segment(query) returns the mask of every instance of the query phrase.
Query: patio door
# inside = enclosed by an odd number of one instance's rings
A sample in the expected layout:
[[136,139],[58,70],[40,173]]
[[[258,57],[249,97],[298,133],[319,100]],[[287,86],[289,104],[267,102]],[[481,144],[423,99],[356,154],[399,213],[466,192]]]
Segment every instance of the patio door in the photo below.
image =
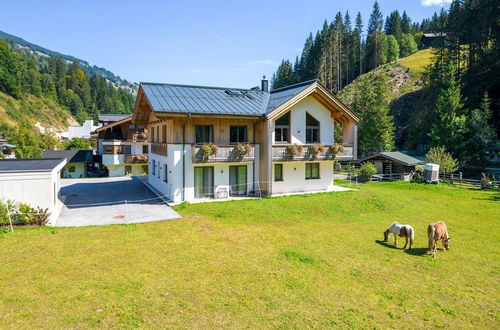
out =
[[229,169],[230,180],[229,181],[231,187],[231,191],[233,195],[247,195],[247,165],[242,166],[230,166]]
[[214,193],[214,167],[194,167],[194,182],[195,198],[200,198],[213,197]]

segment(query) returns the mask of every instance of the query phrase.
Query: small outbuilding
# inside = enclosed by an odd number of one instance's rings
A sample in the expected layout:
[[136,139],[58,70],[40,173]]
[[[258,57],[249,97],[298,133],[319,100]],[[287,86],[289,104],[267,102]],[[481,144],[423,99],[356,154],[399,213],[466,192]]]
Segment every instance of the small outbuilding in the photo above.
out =
[[47,158],[45,159],[4,159],[0,160],[0,198],[26,203],[33,207],[38,207],[46,209],[50,212],[50,218],[49,223],[54,225],[61,211],[63,204],[60,200],[60,174],[66,163],[66,159],[54,158]]
[[68,160],[66,165],[65,165],[61,174],[63,178],[80,178],[87,177],[87,171],[89,163],[93,163],[93,150],[47,150],[43,152],[44,158],[59,158]]
[[408,173],[415,170],[415,166],[426,164],[423,161],[405,154],[401,152],[396,151],[394,152],[382,152],[371,155],[359,160],[359,163],[370,162],[374,164],[377,169],[377,174]]

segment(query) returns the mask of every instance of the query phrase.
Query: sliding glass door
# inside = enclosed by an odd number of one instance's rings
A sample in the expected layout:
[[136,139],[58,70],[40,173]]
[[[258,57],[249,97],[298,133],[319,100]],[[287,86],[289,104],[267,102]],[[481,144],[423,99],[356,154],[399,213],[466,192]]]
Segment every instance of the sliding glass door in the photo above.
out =
[[230,166],[229,170],[230,179],[231,191],[233,195],[247,195],[247,166]]
[[194,180],[195,198],[200,198],[213,197],[214,193],[214,167],[194,167]]

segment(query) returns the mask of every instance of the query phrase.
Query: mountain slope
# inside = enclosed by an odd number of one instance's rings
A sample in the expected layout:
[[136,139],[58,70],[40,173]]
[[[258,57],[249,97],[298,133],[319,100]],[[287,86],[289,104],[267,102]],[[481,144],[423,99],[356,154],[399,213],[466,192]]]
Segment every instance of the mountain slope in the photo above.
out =
[[112,72],[104,68],[89,64],[87,61],[72,56],[59,53],[29,42],[19,37],[0,31],[0,38],[3,39],[12,45],[13,50],[20,52],[28,52],[33,56],[38,63],[46,63],[48,57],[61,57],[67,62],[72,62],[77,61],[79,64],[89,75],[96,74],[104,77],[116,87],[128,89],[135,93],[138,87],[137,83],[130,82],[116,75]]

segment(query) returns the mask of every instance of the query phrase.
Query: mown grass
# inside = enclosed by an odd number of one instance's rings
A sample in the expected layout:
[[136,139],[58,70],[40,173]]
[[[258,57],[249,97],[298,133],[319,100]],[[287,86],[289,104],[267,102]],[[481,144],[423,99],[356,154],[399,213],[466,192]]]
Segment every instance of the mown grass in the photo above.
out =
[[[207,328],[220,327],[243,328],[293,328],[338,326],[344,328],[499,328],[499,215],[498,192],[404,183],[361,184],[359,191],[285,197],[222,203],[183,205],[176,207],[185,219],[155,223],[104,227],[24,229],[0,234],[0,328],[43,328],[142,327]],[[452,239],[450,251],[439,251],[436,260],[426,254],[426,224],[437,220],[446,221]],[[412,224],[416,230],[416,242],[412,251],[404,251],[382,241],[382,232],[393,221]]]
[[434,56],[433,49],[429,48],[429,49],[420,50],[409,56],[402,58],[398,60],[402,65],[409,68],[418,74],[422,74],[428,66],[432,64]]

